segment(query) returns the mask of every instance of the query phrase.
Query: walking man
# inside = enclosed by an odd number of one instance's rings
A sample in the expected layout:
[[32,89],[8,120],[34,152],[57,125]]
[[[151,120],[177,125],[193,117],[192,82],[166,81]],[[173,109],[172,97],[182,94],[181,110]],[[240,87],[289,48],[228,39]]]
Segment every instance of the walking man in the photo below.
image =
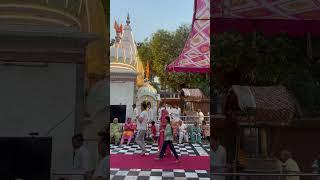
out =
[[140,154],[144,155],[146,153],[145,142],[144,138],[147,130],[148,115],[147,108],[147,104],[144,102],[143,101],[141,108],[142,106],[142,111],[137,121],[137,135],[135,140],[136,142],[142,150],[142,153]]

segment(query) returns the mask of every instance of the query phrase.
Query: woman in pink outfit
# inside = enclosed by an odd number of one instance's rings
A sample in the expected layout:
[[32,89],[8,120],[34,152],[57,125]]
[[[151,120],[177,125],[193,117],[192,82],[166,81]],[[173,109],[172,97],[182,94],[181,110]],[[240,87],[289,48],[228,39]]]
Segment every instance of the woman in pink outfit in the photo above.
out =
[[123,132],[120,144],[121,145],[123,144],[124,140],[127,140],[127,145],[129,145],[134,134],[135,129],[135,125],[134,122],[132,122],[131,118],[128,118],[124,126],[125,131]]

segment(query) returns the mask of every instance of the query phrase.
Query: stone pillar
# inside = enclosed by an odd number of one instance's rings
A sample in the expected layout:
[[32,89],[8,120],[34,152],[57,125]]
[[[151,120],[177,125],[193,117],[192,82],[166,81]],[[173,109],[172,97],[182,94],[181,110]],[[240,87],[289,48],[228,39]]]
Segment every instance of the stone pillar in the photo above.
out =
[[30,132],[38,132],[40,137],[52,137],[52,146],[51,167],[52,171],[66,171],[71,170],[73,153],[71,139],[75,132],[79,132],[79,124],[82,119],[84,103],[84,72],[85,52],[87,44],[98,38],[92,34],[83,33],[67,28],[55,28],[42,26],[12,25],[1,25],[0,28],[0,72],[2,87],[0,91],[0,96],[4,95],[0,103],[0,112],[1,116],[0,129],[0,137],[28,137]]

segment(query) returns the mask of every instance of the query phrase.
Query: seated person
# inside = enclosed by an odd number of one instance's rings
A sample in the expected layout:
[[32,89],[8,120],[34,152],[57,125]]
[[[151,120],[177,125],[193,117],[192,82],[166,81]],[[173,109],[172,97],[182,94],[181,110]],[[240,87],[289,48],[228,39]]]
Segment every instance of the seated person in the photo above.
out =
[[188,143],[189,142],[188,140],[187,125],[182,122],[184,121],[180,120],[179,123],[180,127],[179,125],[179,144],[181,144],[183,140]]
[[110,142],[113,137],[115,139],[115,143],[116,145],[119,144],[121,135],[121,129],[122,129],[120,124],[118,122],[118,118],[114,118],[113,121],[114,122],[110,124],[110,131],[111,129],[110,136]]
[[201,144],[201,140],[202,134],[201,136],[202,132],[201,134],[201,129],[197,122],[195,122],[193,127],[191,129],[191,142],[192,144],[196,143]]
[[202,120],[202,125],[203,139],[207,139],[210,138],[210,128],[208,124],[207,126],[205,119],[203,122]]
[[180,124],[179,126],[179,121],[177,120],[172,120],[171,124],[173,132],[173,136],[176,141],[177,139],[175,138],[177,138],[179,130]]
[[126,141],[127,139],[127,145],[129,145],[134,134],[135,129],[135,125],[133,121],[132,122],[131,118],[128,118],[124,126],[124,132],[123,132],[120,144],[122,145],[125,139]]

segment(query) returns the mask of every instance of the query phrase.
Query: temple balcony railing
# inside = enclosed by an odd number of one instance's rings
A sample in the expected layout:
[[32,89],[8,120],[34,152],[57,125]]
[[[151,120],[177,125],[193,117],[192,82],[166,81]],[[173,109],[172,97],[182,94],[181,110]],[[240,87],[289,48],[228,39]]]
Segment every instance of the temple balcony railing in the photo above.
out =
[[180,93],[176,93],[164,92],[160,92],[160,98],[162,99],[171,98],[175,98],[179,99],[180,97]]

